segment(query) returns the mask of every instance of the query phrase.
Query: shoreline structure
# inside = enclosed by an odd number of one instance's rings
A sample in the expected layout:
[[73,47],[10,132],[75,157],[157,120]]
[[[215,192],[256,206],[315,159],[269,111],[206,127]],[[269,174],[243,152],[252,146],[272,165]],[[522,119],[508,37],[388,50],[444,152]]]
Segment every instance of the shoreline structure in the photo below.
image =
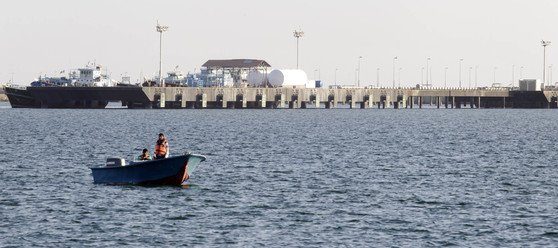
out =
[[28,87],[24,89],[6,88],[6,92],[10,100],[11,106],[15,108],[105,108],[109,102],[120,102],[123,107],[142,109],[270,109],[342,108],[363,109],[377,108],[381,109],[388,108],[398,109],[405,108],[422,108],[424,104],[439,108],[558,108],[558,90],[519,91],[502,88],[422,88],[418,87],[412,88],[298,88],[294,87],[268,88],[195,87],[129,87]]

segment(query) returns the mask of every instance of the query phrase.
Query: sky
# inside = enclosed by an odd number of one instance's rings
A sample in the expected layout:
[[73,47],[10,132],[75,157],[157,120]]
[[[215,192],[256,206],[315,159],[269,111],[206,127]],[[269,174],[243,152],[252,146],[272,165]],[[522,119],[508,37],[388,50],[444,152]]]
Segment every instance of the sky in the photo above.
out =
[[[193,72],[209,59],[249,58],[266,60],[275,69],[296,69],[296,40],[293,35],[293,30],[302,30],[305,34],[300,40],[300,66],[311,78],[320,79],[327,85],[355,85],[357,80],[357,70],[360,59],[360,85],[400,86],[407,87],[426,82],[426,73],[433,87],[458,87],[461,58],[461,86],[490,86],[493,82],[509,85],[521,77],[543,79],[543,48],[540,40],[556,41],[546,48],[546,64],[556,72],[558,68],[558,28],[558,0],[357,0],[335,1],[301,0],[207,0],[203,1],[167,0],[139,0],[135,1],[113,0],[82,1],[68,0],[9,0],[0,2],[0,82],[7,83],[13,78],[15,84],[27,85],[40,75],[58,76],[60,71],[80,68],[93,61],[104,66],[114,80],[128,74],[134,83],[144,76],[151,77],[158,73],[159,53],[159,36],[155,29],[157,20],[170,28],[163,36],[163,71],[171,71],[177,66],[183,72]],[[554,74],[553,82],[558,81],[558,74]],[[550,70],[546,78],[552,78]]]

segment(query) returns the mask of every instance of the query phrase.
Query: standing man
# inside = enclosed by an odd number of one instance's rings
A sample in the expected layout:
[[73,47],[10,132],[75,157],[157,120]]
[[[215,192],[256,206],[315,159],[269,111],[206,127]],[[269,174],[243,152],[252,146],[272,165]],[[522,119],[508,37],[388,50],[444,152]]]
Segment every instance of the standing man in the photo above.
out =
[[169,147],[168,142],[164,134],[160,132],[159,137],[156,143],[155,150],[155,159],[159,159],[166,158],[169,156]]

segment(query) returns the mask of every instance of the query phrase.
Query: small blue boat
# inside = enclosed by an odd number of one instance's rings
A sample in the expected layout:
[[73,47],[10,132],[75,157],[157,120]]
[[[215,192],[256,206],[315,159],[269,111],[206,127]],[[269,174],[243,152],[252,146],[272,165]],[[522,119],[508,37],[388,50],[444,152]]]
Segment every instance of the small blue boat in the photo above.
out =
[[108,158],[105,166],[91,167],[94,183],[101,184],[129,184],[152,185],[172,185],[179,186],[183,184],[197,168],[200,163],[206,160],[205,156],[193,154],[184,154],[184,155],[169,157],[170,158],[142,161],[127,161],[121,158]]

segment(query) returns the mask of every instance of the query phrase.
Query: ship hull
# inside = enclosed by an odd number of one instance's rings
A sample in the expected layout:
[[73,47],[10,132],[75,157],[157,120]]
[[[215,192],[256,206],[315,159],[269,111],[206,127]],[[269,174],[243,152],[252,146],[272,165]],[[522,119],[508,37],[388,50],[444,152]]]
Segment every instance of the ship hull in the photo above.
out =
[[11,87],[5,87],[6,94],[10,103],[13,108],[74,108],[97,109],[105,108],[110,101],[120,101],[130,106],[137,105],[147,105],[150,101],[140,87],[28,87],[24,89]]
[[40,108],[40,102],[37,102],[35,98],[31,95],[29,93],[26,89],[15,88],[9,87],[5,87],[4,90],[12,108]]

